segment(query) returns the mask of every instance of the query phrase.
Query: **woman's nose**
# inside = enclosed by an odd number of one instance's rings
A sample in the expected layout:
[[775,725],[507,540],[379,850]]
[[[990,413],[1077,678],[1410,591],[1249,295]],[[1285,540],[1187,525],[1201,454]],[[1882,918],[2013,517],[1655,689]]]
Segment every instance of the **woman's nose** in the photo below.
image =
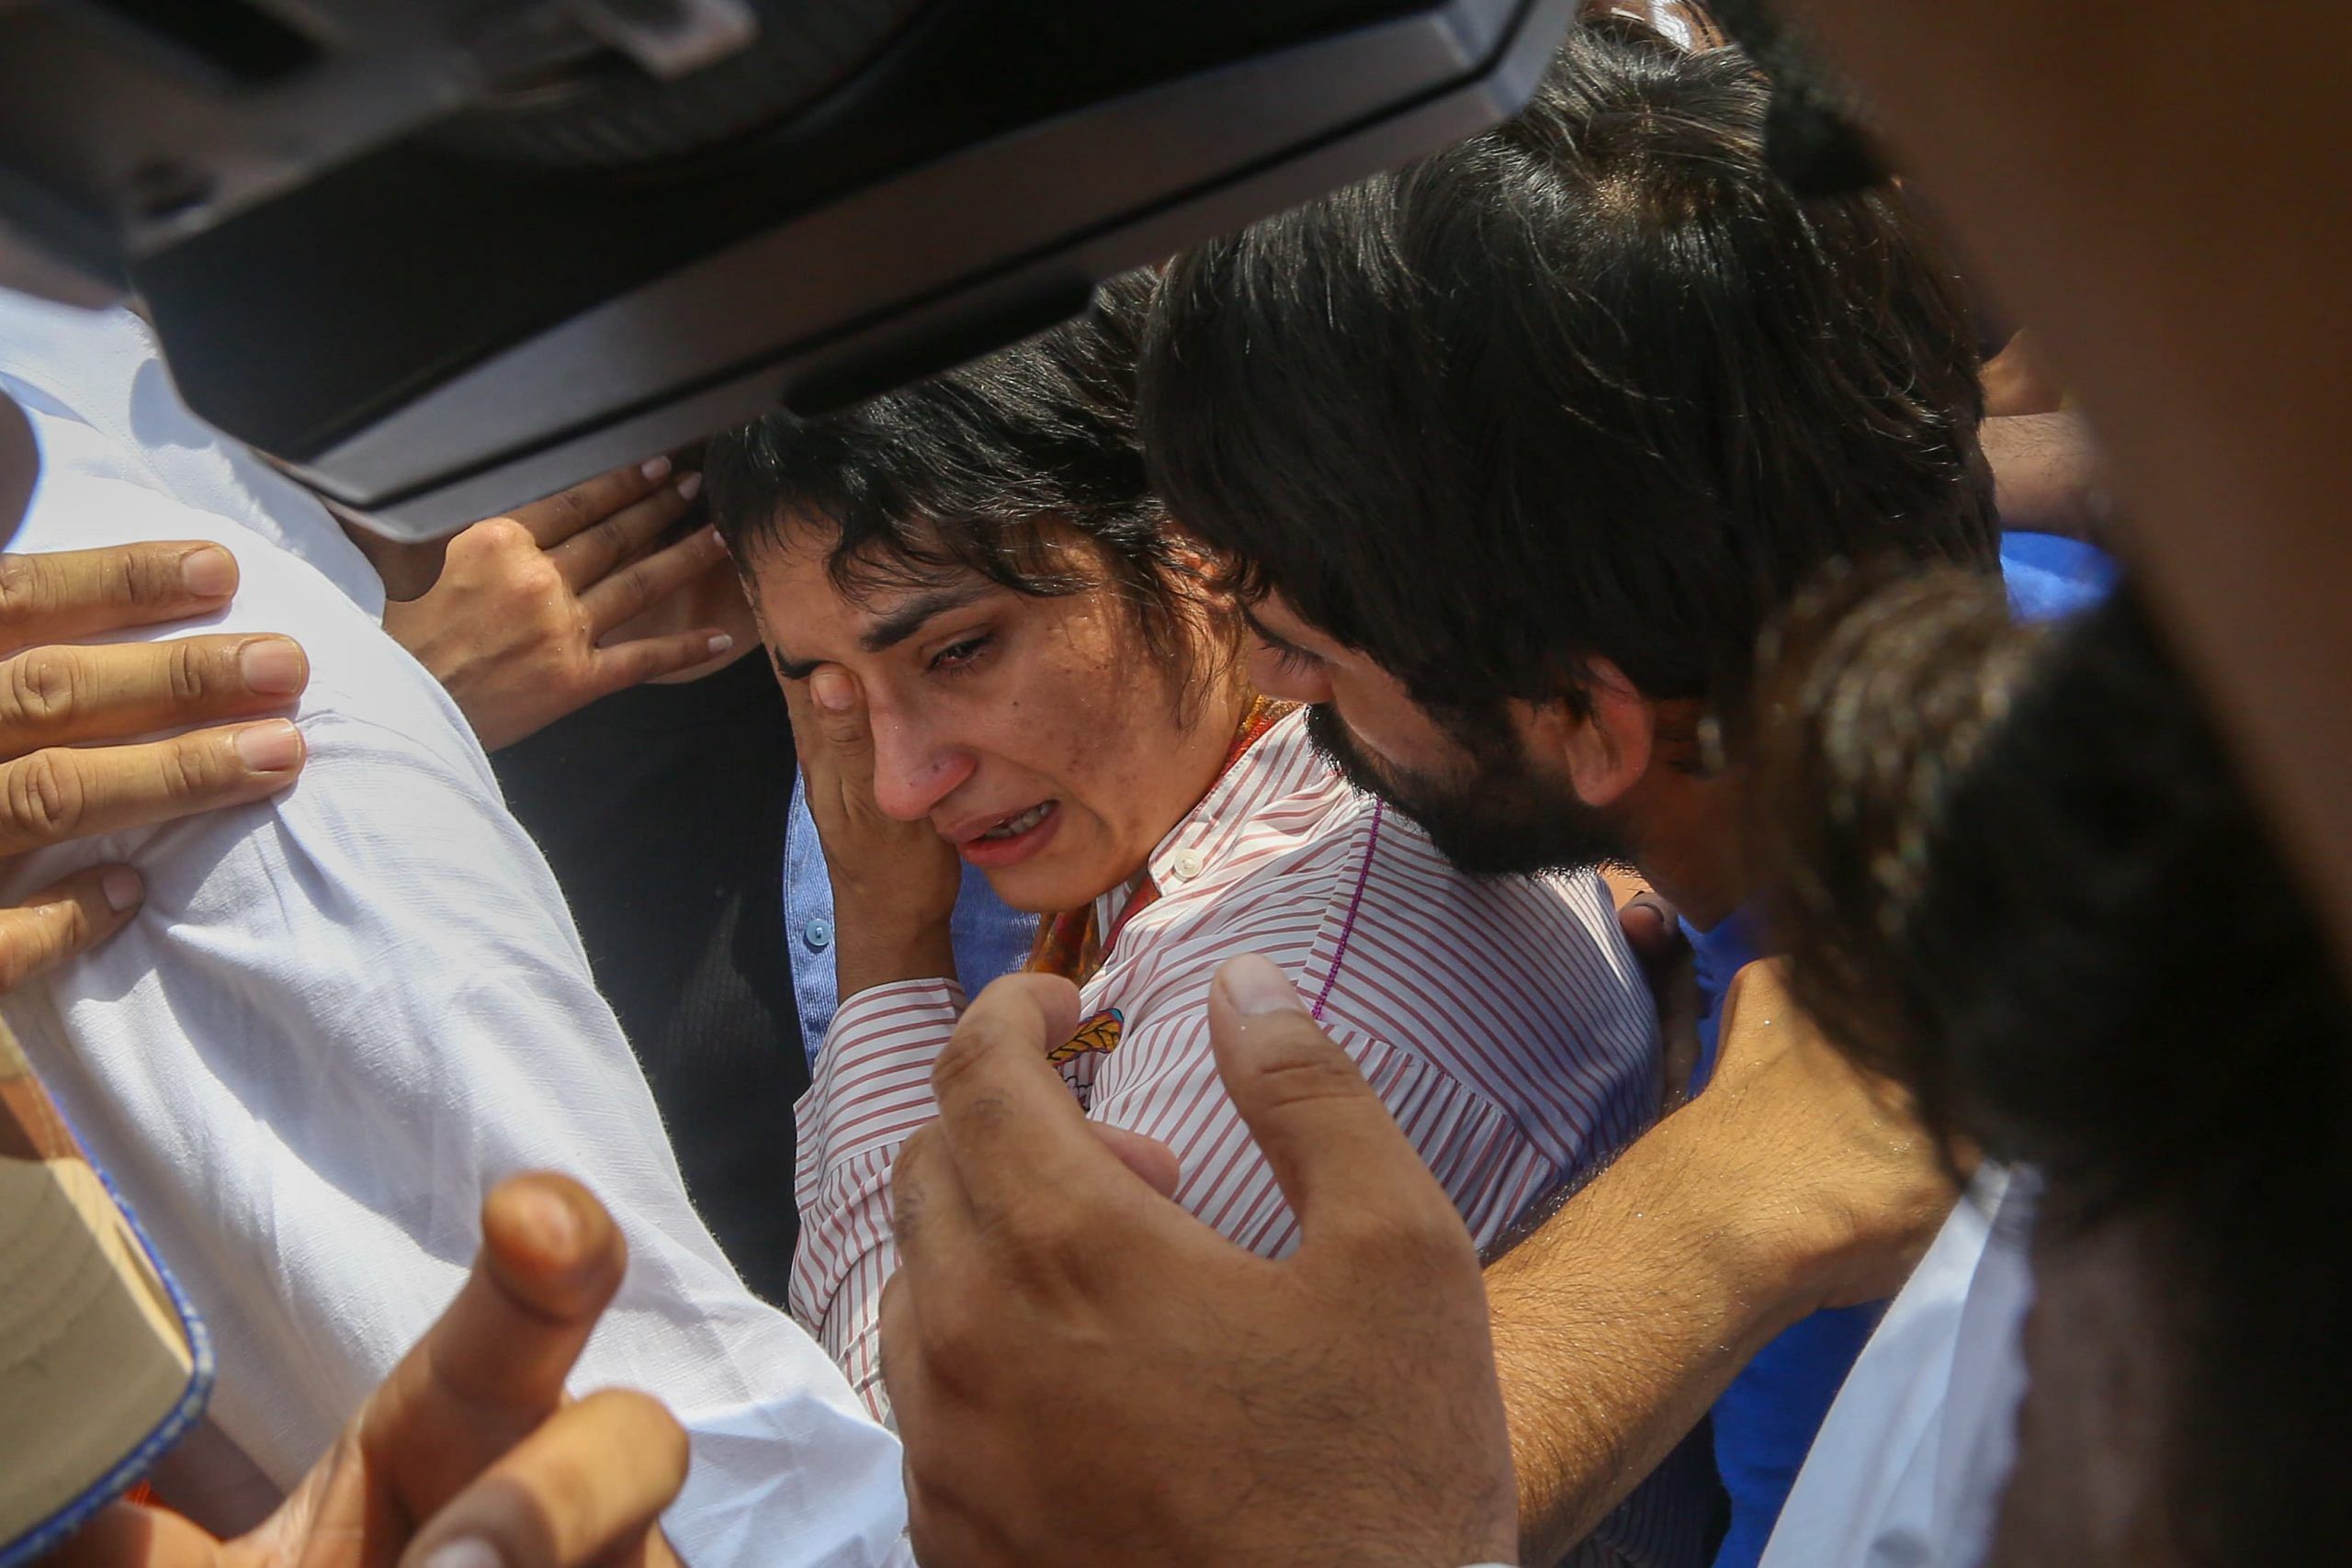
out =
[[874,787],[876,805],[888,818],[911,822],[930,816],[941,801],[971,776],[977,763],[969,751],[944,742],[930,728],[906,716],[876,711],[872,714],[875,767]]

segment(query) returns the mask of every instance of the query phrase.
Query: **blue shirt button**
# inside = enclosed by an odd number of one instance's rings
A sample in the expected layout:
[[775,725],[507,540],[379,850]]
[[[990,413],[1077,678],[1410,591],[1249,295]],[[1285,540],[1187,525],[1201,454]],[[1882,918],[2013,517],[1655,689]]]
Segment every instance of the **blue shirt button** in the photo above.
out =
[[830,921],[822,918],[815,918],[807,922],[803,929],[803,936],[807,944],[812,951],[822,952],[831,944],[835,933]]

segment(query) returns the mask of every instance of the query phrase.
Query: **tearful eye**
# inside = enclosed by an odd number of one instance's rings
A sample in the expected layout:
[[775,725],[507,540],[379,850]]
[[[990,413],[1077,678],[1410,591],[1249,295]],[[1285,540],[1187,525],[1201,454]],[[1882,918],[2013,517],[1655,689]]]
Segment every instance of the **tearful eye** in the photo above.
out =
[[935,654],[931,661],[930,668],[934,671],[949,671],[968,667],[991,639],[986,635],[979,635],[953,644]]

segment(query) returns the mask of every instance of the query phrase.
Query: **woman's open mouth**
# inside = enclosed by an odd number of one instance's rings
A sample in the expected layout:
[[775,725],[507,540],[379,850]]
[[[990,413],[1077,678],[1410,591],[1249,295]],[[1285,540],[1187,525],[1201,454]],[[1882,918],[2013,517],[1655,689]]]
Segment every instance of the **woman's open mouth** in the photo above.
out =
[[1044,847],[1058,826],[1058,801],[1049,799],[1003,819],[979,834],[959,841],[957,851],[966,863],[984,870],[1001,869],[1025,860]]

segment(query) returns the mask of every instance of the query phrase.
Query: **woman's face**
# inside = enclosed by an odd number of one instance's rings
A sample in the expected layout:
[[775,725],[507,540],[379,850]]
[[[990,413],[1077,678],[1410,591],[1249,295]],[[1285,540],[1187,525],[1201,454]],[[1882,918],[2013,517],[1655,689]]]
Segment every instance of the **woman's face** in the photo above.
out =
[[894,819],[929,821],[1012,908],[1043,912],[1074,908],[1128,880],[1209,786],[1229,744],[1234,716],[1227,705],[1193,703],[1195,723],[1182,724],[1167,672],[1153,665],[1131,618],[1108,586],[1058,598],[1023,596],[962,568],[941,569],[917,586],[893,582],[848,598],[826,571],[831,533],[812,526],[760,547],[752,562],[763,635],[784,678],[804,679],[820,666],[834,665],[854,676],[868,705],[874,742],[876,804]]

